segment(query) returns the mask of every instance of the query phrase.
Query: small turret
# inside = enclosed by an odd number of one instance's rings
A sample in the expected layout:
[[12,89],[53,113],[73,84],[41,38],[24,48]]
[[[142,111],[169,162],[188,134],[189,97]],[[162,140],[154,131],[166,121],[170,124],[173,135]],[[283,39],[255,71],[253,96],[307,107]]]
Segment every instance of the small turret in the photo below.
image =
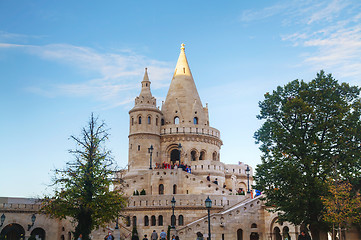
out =
[[146,67],[144,75],[142,83],[141,81],[142,86],[141,91],[139,96],[135,98],[135,107],[133,108],[142,107],[152,106],[156,107],[156,99],[152,96],[150,88],[151,83],[149,80],[147,69]]

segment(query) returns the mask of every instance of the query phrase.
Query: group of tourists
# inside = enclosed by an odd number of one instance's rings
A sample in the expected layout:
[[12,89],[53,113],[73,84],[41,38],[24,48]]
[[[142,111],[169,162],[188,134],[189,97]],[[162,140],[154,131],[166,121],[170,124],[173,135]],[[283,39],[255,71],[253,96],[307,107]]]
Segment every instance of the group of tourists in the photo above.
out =
[[[150,239],[148,239],[147,235],[144,235],[144,238],[142,240],[166,240],[167,238],[167,236],[166,231],[165,233],[163,229],[159,235],[159,239],[158,236],[158,232],[157,234],[156,230],[153,230],[152,235],[151,233]],[[173,235],[171,239],[172,240],[179,240],[179,237],[174,235]],[[133,238],[131,239],[133,240]]]
[[177,163],[172,164],[170,163],[163,162],[162,164],[156,163],[155,169],[174,169],[176,170],[180,168],[181,169],[186,172],[191,173],[191,166],[183,163],[183,162],[179,164]]

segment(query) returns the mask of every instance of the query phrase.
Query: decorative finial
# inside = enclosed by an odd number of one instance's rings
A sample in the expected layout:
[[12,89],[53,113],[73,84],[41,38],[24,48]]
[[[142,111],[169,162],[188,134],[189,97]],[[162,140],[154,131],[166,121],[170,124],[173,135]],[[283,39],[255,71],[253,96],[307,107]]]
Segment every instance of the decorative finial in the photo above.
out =
[[185,50],[185,44],[183,42],[181,45],[181,50]]
[[147,71],[147,66],[145,69],[146,73]]

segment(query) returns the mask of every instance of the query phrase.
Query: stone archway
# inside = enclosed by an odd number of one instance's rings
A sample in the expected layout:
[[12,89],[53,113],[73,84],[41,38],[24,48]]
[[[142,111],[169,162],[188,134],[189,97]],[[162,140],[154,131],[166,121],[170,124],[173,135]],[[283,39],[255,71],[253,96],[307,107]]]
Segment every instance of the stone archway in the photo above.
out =
[[172,164],[173,165],[177,163],[177,161],[179,165],[180,163],[180,151],[177,149],[173,149],[171,152],[170,157],[170,161]]
[[42,228],[36,228],[31,232],[31,236],[36,236],[34,237],[38,236],[38,239],[45,240],[45,230]]
[[3,228],[0,234],[0,237],[4,237],[4,239],[9,240],[24,240],[25,238],[25,232],[24,228],[21,225],[14,223],[10,224],[9,224]]
[[242,229],[238,229],[237,232],[237,240],[243,240],[243,230]]

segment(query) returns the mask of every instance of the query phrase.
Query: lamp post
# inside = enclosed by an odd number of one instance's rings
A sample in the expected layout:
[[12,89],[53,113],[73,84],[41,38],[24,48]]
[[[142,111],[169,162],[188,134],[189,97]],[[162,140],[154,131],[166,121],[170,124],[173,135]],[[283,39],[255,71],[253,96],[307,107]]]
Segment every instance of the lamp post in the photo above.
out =
[[246,171],[247,177],[247,194],[251,193],[250,192],[249,181],[250,169],[248,165],[247,166],[247,167],[245,171]]
[[31,220],[32,224],[28,224],[28,231],[33,227],[36,219],[36,215],[34,213],[31,218]]
[[1,215],[0,221],[1,219],[0,227],[2,227],[6,217],[4,213]]
[[211,235],[210,220],[210,210],[212,206],[212,201],[209,197],[209,195],[205,201],[205,205],[208,211],[208,240],[211,240]]
[[175,197],[174,199],[174,195],[171,201],[172,211],[171,224],[171,228],[175,229],[173,228],[175,228],[174,224],[175,226],[175,219],[174,210],[176,202]]
[[150,154],[150,165],[149,169],[152,169],[152,154],[154,149],[152,145],[151,145],[149,149],[148,147],[148,151]]

